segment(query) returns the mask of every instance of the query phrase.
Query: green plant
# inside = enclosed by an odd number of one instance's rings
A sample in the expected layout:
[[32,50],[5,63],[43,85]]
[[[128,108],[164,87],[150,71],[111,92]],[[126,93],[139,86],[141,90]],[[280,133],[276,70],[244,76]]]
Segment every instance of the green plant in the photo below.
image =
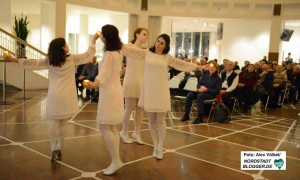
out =
[[25,41],[26,41],[29,33],[29,31],[27,27],[27,26],[29,23],[29,21],[27,21],[27,16],[24,17],[22,13],[22,16],[19,18],[18,19],[15,15],[15,21],[14,26],[13,28],[17,37]]

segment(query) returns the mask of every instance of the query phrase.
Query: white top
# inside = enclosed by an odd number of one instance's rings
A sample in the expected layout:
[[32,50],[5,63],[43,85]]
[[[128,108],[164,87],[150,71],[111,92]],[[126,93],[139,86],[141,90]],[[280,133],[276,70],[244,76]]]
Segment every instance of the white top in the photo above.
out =
[[227,78],[231,75],[233,71],[229,71],[231,72],[226,72],[226,78],[222,84],[222,88],[226,88],[226,92],[230,92],[236,89],[237,86],[239,81],[239,75],[236,76],[233,81],[230,87],[228,87],[227,82]]
[[197,64],[189,63],[179,59],[175,58],[168,54],[160,55],[144,49],[131,48],[124,44],[122,52],[125,56],[134,58],[145,59],[144,74],[144,79],[141,96],[139,100],[139,106],[144,108],[147,112],[166,112],[171,110],[171,103],[168,78],[168,66],[171,66],[178,70],[187,72],[197,69]]
[[[123,83],[123,89],[124,97],[127,97],[139,99],[141,94],[141,90],[144,77],[144,61],[140,59],[137,60],[137,59],[131,57],[127,57],[127,62],[126,71]],[[132,44],[128,44],[129,47],[139,48]]]
[[84,64],[91,61],[95,54],[96,50],[94,44],[91,44],[87,51],[85,53],[72,55],[66,58],[66,62],[60,67],[54,67],[49,65],[49,61],[47,58],[39,60],[27,59],[19,59],[19,64],[25,69],[38,70],[45,69],[49,69],[49,85],[47,98],[46,111],[46,117],[53,119],[64,119],[69,118],[75,115],[79,111],[77,95],[76,91],[75,78],[75,66],[80,64]]
[[97,122],[101,124],[108,124],[113,125],[122,123],[124,115],[124,104],[122,88],[120,80],[120,72],[121,72],[123,56],[119,52],[115,51],[107,51],[104,53],[103,60],[99,64],[99,73],[96,78],[99,82],[99,98],[97,116]]

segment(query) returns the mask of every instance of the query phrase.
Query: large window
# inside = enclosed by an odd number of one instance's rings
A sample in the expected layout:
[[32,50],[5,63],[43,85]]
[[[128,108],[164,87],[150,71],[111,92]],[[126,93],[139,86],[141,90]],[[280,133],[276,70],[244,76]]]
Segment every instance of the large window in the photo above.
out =
[[208,57],[209,55],[209,51],[210,33],[208,32],[177,32],[172,34],[176,37],[175,48],[176,58],[179,53],[181,53],[181,50],[185,50],[185,51],[189,58],[195,57],[199,58],[200,56],[204,56]]

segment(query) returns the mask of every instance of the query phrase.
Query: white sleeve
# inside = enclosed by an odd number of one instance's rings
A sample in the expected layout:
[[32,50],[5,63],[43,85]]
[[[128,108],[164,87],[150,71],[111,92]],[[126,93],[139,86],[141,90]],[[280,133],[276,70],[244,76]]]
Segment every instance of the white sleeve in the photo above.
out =
[[168,54],[166,54],[169,66],[173,67],[178,70],[188,72],[195,70],[197,67],[197,65],[193,63],[187,62],[186,62],[183,60],[178,59]]
[[99,85],[100,87],[103,86],[106,82],[111,73],[112,68],[113,64],[113,58],[112,54],[108,53],[110,52],[105,52],[104,57],[102,61],[103,61],[101,67],[101,71],[100,69],[100,65],[99,68],[98,73],[99,71],[99,73],[97,77],[95,78],[99,81]]
[[85,64],[91,61],[92,59],[95,55],[96,51],[95,44],[91,43],[87,51],[81,54],[76,54],[72,55],[71,53],[70,57],[73,61],[75,65]]
[[46,58],[42,59],[19,59],[18,62],[21,67],[25,69],[34,70],[39,70],[48,69],[49,63],[48,59]]
[[236,89],[237,86],[239,81],[239,76],[237,75],[233,81],[231,85],[231,86],[226,89],[226,92],[230,92]]
[[129,45],[123,45],[122,47],[122,51],[121,51],[124,56],[133,58],[138,59],[144,59],[146,55],[147,51],[150,51],[146,49],[141,49],[133,47]]

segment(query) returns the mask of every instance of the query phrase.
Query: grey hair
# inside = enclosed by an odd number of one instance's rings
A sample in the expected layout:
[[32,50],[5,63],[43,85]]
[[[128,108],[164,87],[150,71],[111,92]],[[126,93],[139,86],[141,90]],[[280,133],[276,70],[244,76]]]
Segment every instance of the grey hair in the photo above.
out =
[[294,68],[298,70],[300,70],[300,65],[296,65]]

